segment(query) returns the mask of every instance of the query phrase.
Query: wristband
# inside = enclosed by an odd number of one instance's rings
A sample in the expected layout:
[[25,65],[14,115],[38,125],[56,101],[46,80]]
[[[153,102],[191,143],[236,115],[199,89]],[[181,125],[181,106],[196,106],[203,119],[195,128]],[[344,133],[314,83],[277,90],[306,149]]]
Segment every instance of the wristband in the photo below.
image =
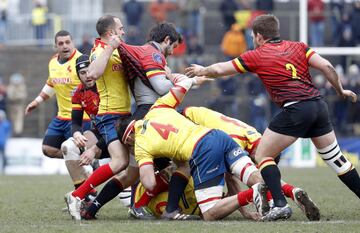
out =
[[35,99],[35,100],[38,104],[44,101],[43,97],[39,96],[38,95]]

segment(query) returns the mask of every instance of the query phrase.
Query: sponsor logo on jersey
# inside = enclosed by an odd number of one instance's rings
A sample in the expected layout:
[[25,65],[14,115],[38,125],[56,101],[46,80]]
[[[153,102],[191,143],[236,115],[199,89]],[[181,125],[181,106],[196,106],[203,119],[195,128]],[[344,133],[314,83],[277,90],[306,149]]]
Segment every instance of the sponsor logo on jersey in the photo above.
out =
[[71,83],[71,78],[67,77],[62,77],[64,78],[53,78],[51,81],[52,84],[66,84]]
[[152,56],[154,61],[159,64],[162,64],[162,59],[160,54],[158,53],[153,53]]

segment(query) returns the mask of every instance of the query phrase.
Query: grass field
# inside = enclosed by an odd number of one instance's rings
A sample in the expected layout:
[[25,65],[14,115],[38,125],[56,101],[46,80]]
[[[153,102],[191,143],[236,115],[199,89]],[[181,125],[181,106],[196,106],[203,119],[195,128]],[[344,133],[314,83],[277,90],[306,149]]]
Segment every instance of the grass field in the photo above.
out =
[[346,188],[328,168],[320,168],[316,169],[282,169],[283,179],[304,188],[318,205],[321,211],[321,222],[308,222],[306,218],[295,205],[291,202],[294,212],[290,220],[272,223],[252,222],[242,219],[239,213],[235,213],[225,220],[216,222],[183,222],[145,221],[129,220],[127,216],[127,209],[120,204],[118,200],[114,200],[101,210],[98,220],[74,222],[67,213],[60,211],[65,205],[63,198],[64,194],[71,189],[70,178],[65,176],[0,176],[0,232],[84,232],[88,233],[92,232],[103,233],[109,232],[113,233],[118,232],[186,232],[192,233],[203,232],[242,232],[246,233],[253,232],[335,232],[360,232],[360,207],[359,199]]

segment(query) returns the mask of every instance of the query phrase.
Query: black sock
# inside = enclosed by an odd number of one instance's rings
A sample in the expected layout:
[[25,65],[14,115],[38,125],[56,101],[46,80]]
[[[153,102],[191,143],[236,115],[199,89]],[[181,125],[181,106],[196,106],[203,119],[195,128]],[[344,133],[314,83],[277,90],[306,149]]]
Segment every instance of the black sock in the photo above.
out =
[[118,195],[123,189],[122,185],[117,179],[113,178],[107,183],[106,184],[90,206],[86,210],[93,216],[95,216],[99,209],[108,202],[110,201]]
[[360,179],[358,174],[355,168],[351,170],[344,174],[339,176],[339,179],[352,191],[360,198]]
[[273,198],[274,203],[276,207],[281,207],[286,206],[287,202],[282,192],[281,185],[281,175],[279,169],[276,165],[275,162],[274,164],[270,164],[265,166],[260,170],[262,176],[265,183],[269,189]]
[[175,172],[172,176],[169,185],[169,191],[166,209],[166,213],[170,213],[174,211],[178,208],[178,204],[183,193],[188,183],[188,179],[181,174],[182,173]]

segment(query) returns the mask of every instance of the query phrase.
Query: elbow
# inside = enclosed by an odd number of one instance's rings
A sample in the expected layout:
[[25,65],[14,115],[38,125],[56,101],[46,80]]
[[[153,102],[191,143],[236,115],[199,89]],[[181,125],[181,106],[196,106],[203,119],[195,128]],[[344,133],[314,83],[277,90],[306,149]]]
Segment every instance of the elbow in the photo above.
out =
[[97,80],[100,76],[101,75],[93,71],[90,71],[89,69],[88,75],[87,76],[93,80]]

